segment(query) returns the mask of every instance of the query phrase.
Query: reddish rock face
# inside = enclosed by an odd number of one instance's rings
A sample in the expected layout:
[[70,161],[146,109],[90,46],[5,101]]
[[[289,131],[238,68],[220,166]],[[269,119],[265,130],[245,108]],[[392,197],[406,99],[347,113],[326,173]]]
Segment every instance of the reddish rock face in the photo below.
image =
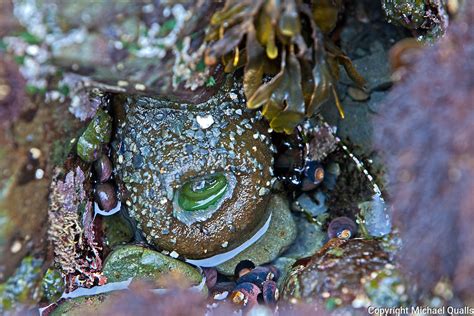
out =
[[412,280],[418,281],[422,290],[428,293],[442,277],[447,277],[453,282],[455,291],[468,299],[474,292],[472,277],[474,273],[474,231],[471,226],[474,221],[474,123],[473,101],[474,97],[474,30],[471,25],[474,18],[474,6],[466,4],[465,10],[451,26],[446,36],[435,45],[422,51],[410,74],[388,96],[383,113],[374,126],[377,143],[384,153],[388,165],[390,188],[394,209],[393,215],[400,229],[403,245],[400,256],[404,269],[410,273]]
[[369,280],[372,272],[382,271],[389,262],[389,257],[387,253],[381,249],[378,242],[374,240],[368,240],[354,239],[350,240],[332,239],[325,247],[311,259],[307,265],[294,270],[292,275],[287,281],[283,291],[283,295],[286,300],[295,299],[302,302],[315,302],[330,298],[336,299],[340,299],[340,305],[350,305],[355,298],[360,295],[365,296],[364,280]]
[[2,124],[10,123],[18,118],[22,108],[27,101],[25,93],[25,80],[21,75],[16,65],[12,62],[4,58],[3,54],[0,54],[0,128]]

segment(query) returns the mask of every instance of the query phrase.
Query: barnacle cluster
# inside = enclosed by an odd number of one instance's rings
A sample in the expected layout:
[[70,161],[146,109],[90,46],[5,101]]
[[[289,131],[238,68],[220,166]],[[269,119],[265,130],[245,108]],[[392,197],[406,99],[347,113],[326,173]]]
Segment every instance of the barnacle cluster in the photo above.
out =
[[398,24],[408,29],[413,30],[419,39],[431,41],[441,37],[445,32],[448,26],[449,20],[448,12],[449,8],[453,6],[452,2],[456,2],[458,1],[428,0],[382,0],[382,6],[389,21],[395,24]]
[[297,0],[276,1],[270,0],[253,1],[249,0],[243,1],[228,0],[220,11],[216,12],[211,19],[211,27],[206,39],[211,42],[206,52],[205,60],[208,65],[215,64],[221,58],[227,72],[244,66],[244,88],[248,107],[252,109],[262,108],[262,113],[268,119],[271,128],[278,132],[292,133],[294,129],[303,119],[316,113],[322,104],[332,95],[342,118],[344,114],[334,86],[339,78],[339,64],[343,65],[349,76],[358,86],[363,87],[365,82],[353,66],[349,58],[327,36],[334,28],[337,22],[339,13],[342,8],[342,1],[316,0],[305,2]]

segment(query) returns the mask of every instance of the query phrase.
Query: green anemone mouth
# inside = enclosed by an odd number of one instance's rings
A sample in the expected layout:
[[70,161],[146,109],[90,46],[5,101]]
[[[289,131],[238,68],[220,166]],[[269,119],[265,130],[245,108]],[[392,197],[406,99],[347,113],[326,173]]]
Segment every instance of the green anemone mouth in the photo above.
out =
[[216,174],[211,176],[190,181],[184,184],[179,191],[178,196],[178,203],[181,208],[186,211],[193,211],[204,210],[214,205],[219,202],[226,192],[228,185],[227,178],[222,174]]
[[[235,176],[232,172],[221,172],[195,178],[184,183],[174,195],[173,202],[173,216],[183,223],[189,226],[196,222],[203,222],[211,218],[214,213],[220,210],[224,211],[227,209],[223,209],[224,203],[232,197],[237,184],[237,180]],[[233,207],[228,205],[225,207]]]

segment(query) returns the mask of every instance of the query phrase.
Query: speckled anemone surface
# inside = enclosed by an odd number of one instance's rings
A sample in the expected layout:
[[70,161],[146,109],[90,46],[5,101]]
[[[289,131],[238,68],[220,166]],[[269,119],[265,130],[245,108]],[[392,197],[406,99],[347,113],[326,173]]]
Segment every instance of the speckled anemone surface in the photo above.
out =
[[[246,110],[241,87],[227,82],[217,94],[205,102],[198,104],[188,104],[145,97],[125,97],[120,107],[124,112],[123,118],[118,121],[114,144],[114,155],[115,173],[124,191],[122,198],[131,216],[136,219],[147,241],[157,247],[190,258],[204,258],[231,250],[252,236],[264,223],[268,215],[266,208],[273,175],[272,166],[273,162],[271,141],[267,129],[259,114],[253,111]],[[208,177],[214,174],[224,174],[229,182],[227,191],[219,202],[204,211],[185,211],[176,204],[176,195],[185,183]]]

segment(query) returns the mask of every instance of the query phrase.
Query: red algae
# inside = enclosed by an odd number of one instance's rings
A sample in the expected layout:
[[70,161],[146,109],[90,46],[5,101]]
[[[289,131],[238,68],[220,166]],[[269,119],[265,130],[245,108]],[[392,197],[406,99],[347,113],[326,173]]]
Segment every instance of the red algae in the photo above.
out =
[[433,46],[425,49],[418,55],[418,59],[411,71],[391,92],[385,103],[383,115],[377,119],[375,126],[376,142],[386,158],[394,218],[399,228],[404,243],[399,257],[403,267],[419,285],[423,292],[428,293],[440,279],[447,278],[453,283],[455,293],[468,300],[473,299],[474,285],[471,278],[474,273],[474,234],[471,226],[474,221],[474,143],[474,113],[473,109],[474,91],[474,30],[471,25],[474,18],[474,6],[466,3],[465,10],[449,28],[446,36]]

